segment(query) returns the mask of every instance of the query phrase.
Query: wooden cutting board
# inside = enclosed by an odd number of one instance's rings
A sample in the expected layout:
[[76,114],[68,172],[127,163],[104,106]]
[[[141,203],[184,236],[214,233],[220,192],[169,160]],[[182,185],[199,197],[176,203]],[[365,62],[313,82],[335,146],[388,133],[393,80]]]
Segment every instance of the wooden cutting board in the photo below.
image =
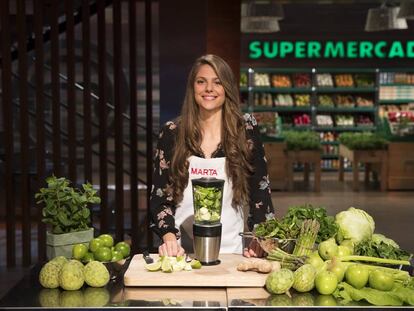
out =
[[[267,274],[263,274],[252,271],[244,272],[237,271],[236,266],[245,259],[242,255],[232,254],[223,254],[219,256],[221,264],[213,266],[204,266],[200,269],[195,269],[191,271],[181,271],[169,273],[165,273],[161,271],[151,272],[145,269],[145,262],[141,254],[138,254],[133,257],[127,270],[124,276],[124,286],[154,287],[264,287]],[[152,253],[151,257],[155,260],[158,260],[158,255]]]

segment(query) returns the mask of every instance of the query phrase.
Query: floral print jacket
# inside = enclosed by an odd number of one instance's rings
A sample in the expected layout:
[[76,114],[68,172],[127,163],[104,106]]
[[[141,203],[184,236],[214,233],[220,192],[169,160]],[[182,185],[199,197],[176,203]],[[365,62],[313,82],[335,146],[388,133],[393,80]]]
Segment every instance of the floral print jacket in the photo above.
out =
[[[150,211],[152,223],[151,225],[154,230],[160,237],[169,232],[176,234],[178,239],[180,235],[179,231],[175,226],[174,216],[176,207],[171,196],[167,194],[166,190],[168,186],[169,176],[169,167],[174,146],[177,125],[173,121],[169,121],[161,128],[154,160],[153,183],[151,191],[150,207]],[[244,114],[247,142],[253,148],[252,161],[254,168],[254,172],[251,176],[249,181],[250,197],[250,211],[247,222],[250,229],[256,224],[261,222],[272,216],[274,211],[271,199],[271,193],[267,169],[267,162],[265,157],[263,145],[260,139],[260,134],[258,129],[257,122],[253,116],[249,114]],[[225,157],[224,151],[220,147],[213,153],[212,157]],[[196,156],[203,157],[204,155],[195,154]]]

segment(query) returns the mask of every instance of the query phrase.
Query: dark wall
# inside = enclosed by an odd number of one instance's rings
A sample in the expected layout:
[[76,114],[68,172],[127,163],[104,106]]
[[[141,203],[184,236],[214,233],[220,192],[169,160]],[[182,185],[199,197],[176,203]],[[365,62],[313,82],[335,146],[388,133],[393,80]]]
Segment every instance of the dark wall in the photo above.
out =
[[192,64],[196,58],[207,53],[216,54],[225,59],[238,77],[240,69],[240,0],[234,0],[173,0],[160,0],[160,34],[159,38],[160,44],[160,120],[161,124],[175,117],[179,114],[184,95],[187,77]]
[[196,1],[188,0],[161,0],[159,8],[159,41],[160,57],[159,61],[160,71],[160,123],[162,124],[169,120],[178,116],[184,95],[187,77],[190,68],[195,59],[205,53],[207,44],[206,39],[206,12],[207,0]]

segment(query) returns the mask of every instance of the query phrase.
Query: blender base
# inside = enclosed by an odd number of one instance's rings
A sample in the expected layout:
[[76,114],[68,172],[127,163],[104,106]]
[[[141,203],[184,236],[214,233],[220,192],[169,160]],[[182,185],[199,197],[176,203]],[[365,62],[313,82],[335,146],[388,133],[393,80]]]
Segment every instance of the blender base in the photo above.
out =
[[220,264],[221,262],[218,258],[217,260],[210,262],[204,262],[200,261],[201,264],[205,266],[209,266],[216,265]]

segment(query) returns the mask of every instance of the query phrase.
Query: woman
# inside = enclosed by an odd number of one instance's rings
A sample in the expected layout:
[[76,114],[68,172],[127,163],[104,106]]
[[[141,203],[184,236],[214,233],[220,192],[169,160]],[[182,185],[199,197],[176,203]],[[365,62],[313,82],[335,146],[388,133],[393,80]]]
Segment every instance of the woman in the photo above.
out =
[[[225,180],[222,213],[222,237],[220,253],[242,253],[242,241],[238,233],[246,229],[251,230],[254,225],[265,220],[267,216],[273,216],[273,212],[265,157],[257,126],[256,120],[249,114],[243,116],[240,110],[238,87],[230,67],[223,59],[214,55],[205,55],[196,60],[190,72],[180,117],[173,121],[167,122],[160,132],[154,163],[153,183],[151,193],[150,209],[153,225],[164,243],[159,247],[160,255],[179,256],[192,249],[192,226],[194,218],[191,179],[210,176]],[[252,245],[243,252],[245,256],[261,256],[262,252],[258,245]]]

